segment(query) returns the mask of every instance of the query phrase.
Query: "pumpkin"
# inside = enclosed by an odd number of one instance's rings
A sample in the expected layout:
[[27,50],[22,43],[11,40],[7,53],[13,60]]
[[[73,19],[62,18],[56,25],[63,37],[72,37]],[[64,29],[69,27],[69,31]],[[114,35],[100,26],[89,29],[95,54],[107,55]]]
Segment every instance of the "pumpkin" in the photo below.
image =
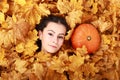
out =
[[81,48],[83,45],[86,46],[87,50],[89,54],[94,52],[97,51],[100,45],[100,36],[98,30],[91,24],[87,24],[83,23],[85,24],[81,24],[75,28],[72,34],[71,39],[72,46],[74,49],[79,48]]

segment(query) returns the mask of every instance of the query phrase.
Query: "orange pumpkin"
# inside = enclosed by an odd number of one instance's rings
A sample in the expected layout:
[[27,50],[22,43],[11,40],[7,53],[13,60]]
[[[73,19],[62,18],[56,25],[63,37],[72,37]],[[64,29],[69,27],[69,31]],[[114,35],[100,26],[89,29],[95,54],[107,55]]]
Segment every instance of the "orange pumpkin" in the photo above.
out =
[[76,48],[74,49],[79,48],[80,48],[84,45],[85,45],[87,49],[89,54],[95,52],[97,49],[98,51],[98,49],[100,45],[100,36],[98,31],[93,25],[89,24],[80,24],[80,25],[76,27],[71,37],[71,41],[73,48]]

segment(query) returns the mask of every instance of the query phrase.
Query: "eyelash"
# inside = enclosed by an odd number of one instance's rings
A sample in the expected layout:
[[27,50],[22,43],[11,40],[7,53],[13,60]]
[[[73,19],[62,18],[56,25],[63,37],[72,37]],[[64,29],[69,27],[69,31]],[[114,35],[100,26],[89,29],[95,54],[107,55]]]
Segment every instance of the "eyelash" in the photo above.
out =
[[[62,36],[58,36],[59,39],[64,39],[64,37]],[[53,36],[53,34],[52,33],[48,33],[49,36]]]
[[57,37],[60,39],[64,39],[64,37],[60,36]]
[[53,34],[52,33],[48,33],[48,35],[53,36]]

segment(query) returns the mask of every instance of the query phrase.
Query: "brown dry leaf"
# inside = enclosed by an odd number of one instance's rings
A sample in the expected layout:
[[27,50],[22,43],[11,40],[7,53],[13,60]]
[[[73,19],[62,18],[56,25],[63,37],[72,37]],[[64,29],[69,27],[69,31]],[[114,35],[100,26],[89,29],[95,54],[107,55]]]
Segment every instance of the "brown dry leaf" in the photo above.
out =
[[120,41],[119,36],[120,38],[119,33],[114,33],[116,34],[111,35],[111,49],[113,49],[117,46],[119,46],[120,48]]
[[85,57],[88,52],[86,46],[84,45],[80,48],[78,48],[74,51],[75,53],[76,54],[80,56],[80,55]]
[[69,79],[72,80],[86,80],[83,78],[83,74],[81,70],[77,70],[74,72],[69,72]]
[[112,0],[114,1],[111,1],[109,8],[110,14],[113,24],[113,25],[117,25],[117,13],[119,13],[120,7],[119,9],[120,1],[116,0]]
[[86,1],[84,5],[85,7],[85,9],[86,7],[88,11],[89,9],[87,8],[91,7],[94,2],[94,0],[88,0],[90,1]]
[[0,61],[4,59],[5,55],[5,50],[2,48],[0,48]]
[[102,37],[103,44],[109,45],[111,42],[111,35],[104,35],[100,36]]
[[102,51],[98,51],[96,54],[91,57],[92,61],[96,63],[103,58],[103,56],[102,58],[103,52]]
[[74,10],[70,12],[69,12],[67,17],[66,15],[66,19],[70,26],[70,27],[74,29],[77,23],[81,23],[82,11],[80,10]]
[[49,5],[45,3],[41,4],[40,2],[39,6],[38,11],[41,15],[49,15],[50,13],[49,9],[48,8]]
[[51,60],[50,68],[51,70],[55,70],[59,73],[63,73],[64,71],[68,70],[69,61],[68,60],[68,56],[65,52],[64,54],[61,50],[61,52],[59,52],[59,57],[54,57],[52,61]]
[[9,16],[7,16],[5,20],[1,25],[1,28],[6,30],[10,30],[14,27],[10,25],[12,25],[16,22],[13,21],[13,18]]
[[[58,0],[57,5],[57,7],[61,14],[68,13],[70,10],[71,12],[70,2],[69,2],[66,0]],[[66,6],[66,4],[67,4],[67,5]]]
[[98,67],[98,69],[102,71],[107,71],[105,70],[111,69],[115,67],[116,67],[116,70],[118,66],[118,62],[119,60],[115,53],[112,51],[107,52],[109,51],[105,51],[103,56],[102,56],[101,60],[100,60],[97,62],[96,67]]
[[28,63],[27,62],[27,61],[19,59],[16,59],[15,64],[15,70],[16,70],[21,73],[23,73],[28,69],[26,68]]
[[29,21],[29,23],[31,26],[30,30],[35,28],[35,25],[39,23],[41,18],[41,16],[50,14],[50,12],[48,8],[47,9],[47,4],[38,4],[32,1],[27,2],[24,6],[19,7],[19,10],[15,10],[17,11],[14,13],[19,13],[16,15],[19,19],[19,17],[24,18],[28,23]]
[[1,48],[0,49],[0,66],[7,66],[7,59],[5,57],[5,49]]
[[75,72],[83,63],[84,65],[84,60],[85,58],[81,56],[81,53],[77,52],[76,55],[73,55],[69,57],[69,60],[71,64],[69,65],[69,69],[70,71],[74,71]]
[[14,26],[13,29],[15,39],[22,41],[25,41],[25,37],[26,37],[30,29],[30,27],[29,23],[25,22],[25,21],[26,20],[22,19],[18,21],[12,26]]
[[88,64],[83,64],[80,68],[81,71],[83,72],[85,76],[95,76],[95,75],[99,70],[98,71],[97,66],[96,68],[94,63],[86,63]]
[[[100,0],[99,1],[89,0],[87,1],[82,5],[84,5],[84,9],[87,11],[89,11],[93,14],[96,14],[97,13],[99,8],[98,9],[98,5],[100,1]],[[103,2],[102,5],[103,7]]]
[[[82,10],[83,7],[81,6],[83,2],[82,0],[69,0],[71,1],[65,0],[58,0],[57,3],[57,7],[61,14],[65,14],[70,12],[74,10],[76,11],[77,10]],[[66,6],[66,4],[67,4],[67,5]]]
[[15,41],[13,37],[14,37],[14,34],[12,30],[7,31],[5,30],[1,30],[0,33],[0,46],[5,47],[11,47],[13,45],[11,44],[15,42]]
[[59,73],[54,70],[48,69],[46,74],[44,78],[44,80],[67,80],[67,78],[65,74],[63,74]]
[[31,40],[36,41],[39,37],[38,38],[38,33],[36,29],[33,30],[28,32],[28,38]]
[[[119,46],[119,42],[118,39],[119,41],[119,36],[115,34],[111,35],[107,35],[103,34],[104,35],[101,35],[102,44],[104,44],[100,47],[104,47],[102,46],[104,45],[108,45],[108,48],[111,48],[112,49],[116,47],[117,46]],[[112,46],[109,46],[110,44]],[[101,48],[101,49],[102,49],[103,48]]]
[[38,38],[38,34],[37,36],[38,32],[34,29],[33,31],[29,31],[28,36],[29,36],[27,42],[25,44],[25,48],[24,55],[28,55],[27,54],[30,56],[31,55],[32,56],[38,48],[39,47],[35,44]]
[[[38,62],[46,62],[51,61],[51,55],[49,54],[47,54],[42,51],[40,52],[36,55],[37,61]],[[42,57],[41,58],[41,56],[42,56]]]
[[43,79],[38,79],[38,78],[34,73],[31,73],[27,74],[29,78],[27,79],[32,80],[41,80]]
[[30,31],[28,33],[29,38],[28,36],[25,42],[21,42],[18,44],[17,44],[15,48],[18,53],[21,53],[25,56],[33,56],[38,47],[36,44],[35,44],[38,37],[37,35],[37,31],[36,30]]
[[9,9],[9,3],[8,5],[7,0],[1,0],[0,3],[0,11],[3,11],[1,12],[6,13]]
[[112,69],[110,69],[101,73],[101,75],[96,79],[101,79],[102,80],[102,79],[115,80],[119,80],[119,76],[116,70]]
[[38,63],[34,63],[36,64],[33,64],[33,68],[35,75],[39,78],[37,79],[42,80],[43,77],[45,73],[44,69],[42,64]]
[[[27,22],[26,23],[24,19],[21,19],[15,23],[13,20],[14,19],[8,18],[6,21],[6,25],[8,26],[4,27],[1,27],[6,29],[1,29],[0,32],[0,46],[9,47],[13,46],[12,45],[12,44],[16,44],[17,40],[21,41],[25,41],[25,39],[29,31],[30,27],[30,26]],[[8,21],[9,20],[11,21]]]
[[92,22],[92,24],[99,28],[100,32],[104,32],[112,27],[112,23],[108,21],[105,21],[105,17],[101,17],[97,20]]
[[10,71],[9,73],[5,72],[4,71],[1,75],[1,80],[23,80],[21,79],[22,75],[14,70]]
[[14,2],[21,5],[22,6],[24,6],[26,4],[26,0],[14,0]]
[[33,56],[35,52],[38,48],[39,47],[35,44],[37,39],[38,39],[37,32],[36,30],[32,30],[34,31],[29,31],[28,34],[29,37],[27,37],[25,42],[21,42],[18,44],[17,44],[15,48],[18,53],[21,53],[25,56]]
[[[68,16],[66,16],[67,21],[71,28],[74,28],[76,23],[80,23],[81,21],[81,19],[80,19],[82,15],[82,8],[83,10],[82,3],[84,3],[80,0],[69,0],[71,1],[63,0],[58,0],[57,5],[57,7],[61,14],[68,14]],[[66,4],[67,4],[67,5],[66,6]]]

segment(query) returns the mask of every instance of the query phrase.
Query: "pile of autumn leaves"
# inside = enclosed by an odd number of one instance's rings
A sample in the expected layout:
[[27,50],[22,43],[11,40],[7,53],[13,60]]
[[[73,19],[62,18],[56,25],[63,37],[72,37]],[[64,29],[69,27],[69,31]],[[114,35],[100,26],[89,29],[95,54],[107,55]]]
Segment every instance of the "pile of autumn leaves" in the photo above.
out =
[[[88,1],[82,0],[65,0],[51,1],[45,0],[41,1],[37,0],[4,0],[0,1],[0,80],[28,80],[26,79],[35,80],[89,80],[100,80],[104,79],[113,80],[119,80],[120,73],[119,72],[120,44],[120,18],[119,20],[120,14],[120,9],[119,4],[120,6],[120,1],[118,0],[86,0]],[[36,24],[38,24],[42,16],[52,14],[58,14],[63,15],[66,19],[71,28],[71,29],[66,37],[66,39],[65,43],[62,48],[56,56],[52,56],[43,52],[36,53],[37,48],[38,48],[36,44],[35,43],[38,38],[37,33],[38,32],[34,29]],[[69,43],[69,40],[74,29],[76,25],[82,23],[89,23],[94,25],[99,30],[101,38],[101,43],[100,47],[98,51],[91,55],[89,55],[88,56],[86,47],[84,46],[75,50],[73,49]]]

